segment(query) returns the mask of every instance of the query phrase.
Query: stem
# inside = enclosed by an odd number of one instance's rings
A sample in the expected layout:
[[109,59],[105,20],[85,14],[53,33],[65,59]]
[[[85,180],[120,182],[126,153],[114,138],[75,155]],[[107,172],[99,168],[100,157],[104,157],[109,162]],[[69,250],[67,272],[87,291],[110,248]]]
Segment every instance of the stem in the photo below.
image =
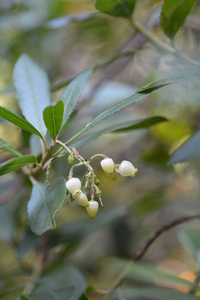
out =
[[[200,218],[200,214],[196,214],[196,215],[189,216],[180,218],[173,221],[167,224],[162,226],[152,234],[150,238],[146,241],[144,245],[138,253],[136,253],[136,254],[132,261],[129,262],[126,267],[124,271],[119,276],[116,280],[111,288],[106,294],[110,294],[113,290],[120,286],[124,281],[129,272],[130,267],[136,262],[142,258],[146,253],[149,248],[158,237],[163,233],[171,229],[176,226],[189,221]],[[194,291],[191,288],[192,292]]]
[[88,160],[88,161],[90,164],[92,160],[98,157],[106,158],[107,156],[108,155],[101,154],[97,154],[93,156]]
[[131,26],[139,32],[144,36],[160,51],[164,51],[169,53],[177,57],[182,59],[186,62],[193,65],[198,65],[200,64],[196,61],[183,54],[179,52],[175,49],[162,42],[161,40],[158,40],[156,36],[150,32],[145,29],[142,25],[135,21],[131,21]]
[[79,166],[83,165],[83,162],[80,162],[80,163],[73,165],[70,170],[69,174],[69,178],[72,178],[73,176],[73,172],[74,168],[78,167]]

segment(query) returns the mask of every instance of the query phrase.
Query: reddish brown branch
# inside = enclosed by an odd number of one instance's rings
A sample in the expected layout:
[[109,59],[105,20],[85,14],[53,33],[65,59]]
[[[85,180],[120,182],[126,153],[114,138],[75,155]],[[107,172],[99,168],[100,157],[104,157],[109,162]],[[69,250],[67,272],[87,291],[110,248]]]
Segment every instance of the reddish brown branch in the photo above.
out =
[[180,218],[170,222],[170,223],[167,224],[162,226],[152,234],[152,235],[146,242],[139,252],[137,253],[136,254],[133,260],[135,262],[141,259],[145,254],[149,248],[158,237],[163,233],[169,230],[174,227],[183,223],[191,220],[200,218],[200,214],[195,214],[197,215],[193,215],[185,217]]

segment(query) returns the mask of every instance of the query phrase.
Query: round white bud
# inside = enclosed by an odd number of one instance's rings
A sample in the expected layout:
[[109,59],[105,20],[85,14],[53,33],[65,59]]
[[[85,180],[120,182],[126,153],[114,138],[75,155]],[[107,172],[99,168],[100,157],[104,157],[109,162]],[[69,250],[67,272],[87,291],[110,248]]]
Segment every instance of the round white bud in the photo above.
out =
[[107,158],[103,159],[100,163],[103,170],[109,175],[113,174],[114,172],[115,166],[114,161],[110,158]]
[[79,190],[81,189],[81,180],[80,182],[79,178],[73,178],[73,177],[69,179],[66,183],[66,187],[69,192],[73,194]]
[[121,176],[130,176],[134,177],[136,174],[138,170],[138,169],[135,168],[131,162],[125,160],[123,161],[122,161],[119,167],[118,171]]
[[87,207],[89,206],[89,202],[87,197],[86,194],[85,195],[82,191],[79,196],[74,197],[74,199],[78,204],[82,206]]
[[92,200],[90,201],[89,202],[89,206],[87,207],[86,208],[88,215],[92,218],[94,218],[96,215],[98,211],[99,205],[97,201]]

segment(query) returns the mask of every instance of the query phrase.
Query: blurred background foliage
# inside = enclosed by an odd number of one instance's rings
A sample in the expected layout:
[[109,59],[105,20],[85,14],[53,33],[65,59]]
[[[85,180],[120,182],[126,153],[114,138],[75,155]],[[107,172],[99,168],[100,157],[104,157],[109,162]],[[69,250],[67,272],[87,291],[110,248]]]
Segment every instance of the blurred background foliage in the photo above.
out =
[[[75,204],[63,206],[57,214],[57,229],[50,231],[39,237],[35,236],[30,230],[27,221],[26,205],[30,195],[30,185],[28,181],[18,182],[18,173],[12,173],[2,176],[0,185],[1,194],[6,203],[0,207],[0,289],[0,297],[6,300],[16,299],[21,292],[26,293],[25,282],[31,281],[33,269],[37,271],[42,260],[46,268],[44,277],[50,286],[53,281],[57,289],[66,288],[69,295],[73,292],[70,288],[76,280],[78,288],[73,296],[74,300],[79,299],[87,285],[104,290],[110,288],[125,262],[111,259],[113,257],[131,259],[151,233],[163,224],[179,217],[199,211],[199,180],[200,162],[198,158],[190,162],[171,166],[166,165],[170,154],[192,134],[199,126],[200,114],[199,93],[199,78],[192,77],[181,81],[140,103],[132,105],[112,118],[137,119],[160,115],[169,120],[150,128],[122,133],[107,134],[81,148],[82,155],[88,158],[96,153],[105,153],[117,163],[125,159],[131,161],[139,170],[138,175],[133,179],[119,177],[114,182],[100,169],[98,159],[94,166],[101,181],[102,198],[105,205],[94,220],[90,220],[83,210]],[[26,53],[36,60],[47,72],[53,87],[92,66],[111,59],[120,53],[126,51],[135,51],[133,55],[128,55],[98,68],[78,103],[78,111],[68,131],[61,136],[64,141],[106,107],[132,94],[137,89],[149,81],[178,72],[184,68],[190,67],[188,63],[164,51],[159,51],[140,34],[131,28],[126,20],[101,14],[95,8],[93,0],[0,0],[0,104],[16,113],[20,114],[12,84],[13,67],[20,54]],[[172,287],[179,291],[188,292],[200,267],[199,260],[200,239],[199,220],[179,226],[178,230],[173,230],[162,235],[149,250],[145,257],[144,261],[186,280],[181,288],[174,279],[166,285],[166,277],[160,286]],[[175,37],[174,44],[178,50],[195,59],[199,60],[200,25],[199,21],[200,2],[196,1],[195,6],[184,24]],[[138,1],[134,13],[135,17],[160,39],[170,46],[170,41],[164,34],[159,24],[159,17],[163,1],[155,0]],[[0,124],[0,137],[7,141],[25,153],[29,153],[29,134],[1,119]],[[148,282],[149,286],[157,284],[150,277],[146,279],[143,273],[152,272],[152,266],[147,265],[140,278],[132,276],[128,281],[140,287]],[[55,163],[53,172],[66,178],[70,169],[66,158]],[[52,93],[53,100],[61,94],[62,88]],[[17,183],[20,187],[15,194],[9,192]],[[39,283],[38,292],[42,292],[45,281]],[[91,293],[88,299],[100,299],[96,295]],[[2,151],[0,160],[4,161],[6,154]]]

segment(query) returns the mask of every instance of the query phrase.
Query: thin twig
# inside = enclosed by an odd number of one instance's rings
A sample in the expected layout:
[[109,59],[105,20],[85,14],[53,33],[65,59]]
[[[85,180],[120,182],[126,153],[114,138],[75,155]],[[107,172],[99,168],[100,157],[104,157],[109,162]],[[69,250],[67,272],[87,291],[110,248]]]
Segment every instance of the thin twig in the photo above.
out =
[[196,215],[189,216],[180,218],[173,221],[167,224],[162,226],[152,234],[152,235],[146,242],[139,252],[137,253],[136,254],[133,260],[135,262],[141,259],[145,254],[149,248],[158,237],[163,233],[167,231],[176,226],[191,220],[200,218],[200,214],[196,214]]
[[193,215],[180,218],[170,222],[171,223],[166,224],[162,226],[152,234],[150,238],[146,241],[144,245],[138,253],[137,252],[133,259],[133,260],[129,262],[125,269],[119,276],[114,283],[110,290],[106,292],[101,293],[104,294],[110,294],[111,292],[122,284],[126,278],[129,272],[131,266],[133,266],[133,264],[142,258],[146,253],[149,248],[160,235],[169,230],[183,223],[196,219],[200,218],[200,214],[195,214],[197,215]]

